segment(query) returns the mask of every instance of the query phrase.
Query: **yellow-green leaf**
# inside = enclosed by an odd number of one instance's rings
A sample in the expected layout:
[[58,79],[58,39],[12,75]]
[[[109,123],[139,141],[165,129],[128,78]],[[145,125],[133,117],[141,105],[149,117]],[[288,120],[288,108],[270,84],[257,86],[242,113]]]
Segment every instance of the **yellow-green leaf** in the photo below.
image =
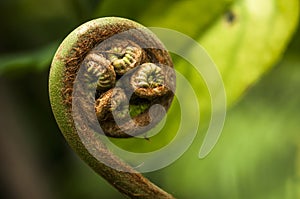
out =
[[219,68],[224,81],[225,86],[227,93],[228,105],[235,101],[243,94],[246,89],[258,79],[279,60],[287,45],[295,29],[298,20],[299,4],[299,0],[266,0],[262,1],[256,0],[238,0],[232,7],[229,12],[219,19],[206,33],[206,34],[198,39],[199,43],[203,45]]
[[109,0],[102,3],[97,10],[95,15],[96,17],[103,16],[118,16],[125,17],[136,20],[146,26],[162,27],[176,30],[196,38],[200,33],[204,32],[206,28],[210,26],[214,20],[225,11],[234,0],[218,0],[202,1],[194,0],[190,1],[174,0],[162,0],[158,1],[142,0],[138,1],[134,0],[126,0],[122,1],[116,0]]

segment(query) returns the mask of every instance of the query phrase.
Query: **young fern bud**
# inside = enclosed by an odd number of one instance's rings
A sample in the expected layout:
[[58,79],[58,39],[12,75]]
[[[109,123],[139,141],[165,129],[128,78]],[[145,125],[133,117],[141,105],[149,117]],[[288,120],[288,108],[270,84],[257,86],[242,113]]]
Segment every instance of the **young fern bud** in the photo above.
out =
[[[72,32],[61,44],[55,55],[51,66],[49,80],[49,92],[52,109],[60,129],[71,146],[92,168],[122,193],[132,198],[174,198],[153,184],[138,173],[108,150],[99,135],[122,138],[129,137],[144,133],[156,125],[162,119],[164,111],[150,111],[152,105],[159,104],[167,110],[172,102],[175,85],[175,74],[172,69],[173,65],[170,55],[161,42],[149,30],[137,23],[123,18],[109,17],[87,22]],[[157,114],[154,118],[152,114]]]

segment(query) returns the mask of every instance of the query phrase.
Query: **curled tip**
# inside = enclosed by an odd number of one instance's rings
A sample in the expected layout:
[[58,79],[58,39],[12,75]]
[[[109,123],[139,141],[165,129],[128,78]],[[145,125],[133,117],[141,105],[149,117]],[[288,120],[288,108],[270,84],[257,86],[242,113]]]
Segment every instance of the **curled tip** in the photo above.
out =
[[[107,149],[99,134],[104,134],[115,137],[129,137],[128,132],[138,132],[139,127],[151,123],[148,111],[154,103],[162,104],[167,110],[172,100],[172,95],[164,98],[148,99],[142,99],[131,92],[130,80],[131,70],[142,64],[148,62],[160,63],[173,67],[170,56],[156,36],[143,26],[130,20],[116,17],[109,17],[93,20],[82,25],[65,38],[53,58],[49,78],[49,92],[52,109],[57,122],[63,134],[73,149],[99,174],[108,181],[123,194],[132,198],[138,195],[148,198],[173,198],[172,196],[159,188],[134,170]],[[114,116],[121,122],[116,124]],[[123,84],[118,83],[122,79]],[[122,186],[118,185],[122,181]]]

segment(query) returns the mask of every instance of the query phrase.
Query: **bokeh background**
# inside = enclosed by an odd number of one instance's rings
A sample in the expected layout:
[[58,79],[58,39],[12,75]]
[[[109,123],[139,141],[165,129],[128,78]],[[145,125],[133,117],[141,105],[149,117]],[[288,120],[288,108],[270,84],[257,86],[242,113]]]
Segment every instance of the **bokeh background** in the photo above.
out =
[[[59,44],[67,34],[81,24],[91,19],[104,16],[120,16],[130,18],[148,26],[171,28],[186,34],[193,38],[205,47],[219,68],[224,81],[228,99],[228,110],[225,125],[220,140],[209,156],[201,160],[197,158],[210,115],[209,108],[209,96],[200,75],[195,73],[185,61],[174,55],[175,67],[191,81],[202,105],[199,134],[193,144],[185,154],[173,164],[161,170],[145,174],[154,182],[178,198],[233,199],[300,199],[300,35],[298,18],[299,8],[299,0],[227,0],[195,1],[167,0],[158,1],[110,0],[0,0],[0,151],[0,198],[9,199],[39,199],[124,198],[78,158],[65,141],[53,117],[48,96],[48,77],[51,60]],[[132,147],[148,145],[148,140]]]

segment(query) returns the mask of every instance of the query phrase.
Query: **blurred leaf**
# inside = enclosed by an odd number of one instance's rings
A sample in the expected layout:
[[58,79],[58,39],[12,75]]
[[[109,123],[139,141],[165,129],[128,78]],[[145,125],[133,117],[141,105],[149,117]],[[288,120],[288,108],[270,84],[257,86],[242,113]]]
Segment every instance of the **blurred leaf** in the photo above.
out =
[[191,37],[196,39],[206,31],[208,27],[212,25],[217,18],[225,11],[227,10],[233,1],[234,0],[221,0],[201,1],[178,1],[170,3],[170,5],[167,5],[166,11],[161,11],[166,9],[160,5],[153,5],[145,11],[141,18],[142,21],[148,26],[160,27],[167,28],[179,31]]
[[173,29],[186,34],[192,37],[196,37],[203,33],[208,26],[222,13],[226,10],[233,1],[234,0],[222,0],[200,1],[195,0],[191,1],[169,0],[156,1],[144,0],[139,1],[131,0],[117,1],[119,0],[107,0],[102,3],[96,12],[96,16],[118,16],[125,17],[136,20],[146,26],[160,27]]
[[204,46],[219,68],[224,81],[229,105],[234,102],[243,94],[246,89],[258,79],[278,61],[285,49],[294,31],[297,24],[299,11],[299,0],[293,0],[286,1],[280,0],[267,0],[263,1],[247,0],[236,1],[229,12],[224,15],[204,36],[199,38],[199,43]]
[[5,74],[17,75],[24,74],[24,72],[28,72],[28,70],[33,71],[44,70],[50,66],[50,64],[58,45],[56,42],[45,47],[35,51],[25,53],[13,54],[4,55],[0,56],[0,75]]
[[[104,17],[115,16],[122,17],[134,20],[137,20],[140,15],[148,9],[148,8],[151,4],[155,4],[160,1],[141,0],[138,1],[134,0],[125,0],[121,1],[117,0],[103,0],[98,6],[95,11],[94,16],[95,17],[99,18],[100,17]],[[166,2],[166,0],[165,1],[161,1],[162,2]]]

